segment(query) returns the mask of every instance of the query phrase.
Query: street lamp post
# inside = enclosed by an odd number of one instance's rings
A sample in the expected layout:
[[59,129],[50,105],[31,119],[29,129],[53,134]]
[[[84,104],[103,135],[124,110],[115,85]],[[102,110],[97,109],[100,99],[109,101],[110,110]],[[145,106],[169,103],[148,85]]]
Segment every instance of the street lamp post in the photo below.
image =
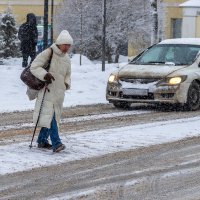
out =
[[80,26],[81,24],[80,31],[81,42],[80,49],[80,65],[82,65],[82,60],[83,46],[83,7],[82,0],[81,0],[80,5]]
[[82,61],[83,47],[83,5],[82,0],[77,0],[76,3],[76,7],[78,11],[80,14],[80,45],[79,49],[80,55],[80,65],[82,65]]
[[106,0],[103,0],[103,4],[102,19],[102,25],[103,23],[102,30],[102,71],[105,71],[105,48],[106,44],[105,46],[106,40]]
[[54,12],[54,0],[52,0],[51,3],[51,44],[53,44],[53,26]]
[[46,49],[48,45],[48,0],[44,0],[44,27],[43,42],[43,49]]

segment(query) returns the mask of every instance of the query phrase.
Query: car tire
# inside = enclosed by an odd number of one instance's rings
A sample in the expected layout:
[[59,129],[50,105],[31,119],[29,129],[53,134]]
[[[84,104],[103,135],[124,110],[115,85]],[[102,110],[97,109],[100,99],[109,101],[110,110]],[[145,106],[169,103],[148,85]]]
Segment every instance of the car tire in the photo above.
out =
[[186,109],[190,111],[194,111],[198,109],[199,109],[200,103],[200,85],[196,82],[198,81],[193,81],[190,86],[188,90],[187,98]]
[[113,105],[117,108],[121,108],[125,109],[126,108],[130,108],[131,104],[132,103],[126,102],[114,102]]

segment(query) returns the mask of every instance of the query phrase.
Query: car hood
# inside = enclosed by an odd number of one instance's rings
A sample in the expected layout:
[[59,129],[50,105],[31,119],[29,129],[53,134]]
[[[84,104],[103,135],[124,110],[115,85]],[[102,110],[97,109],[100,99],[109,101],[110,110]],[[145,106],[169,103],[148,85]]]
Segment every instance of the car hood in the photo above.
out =
[[181,66],[163,65],[140,65],[128,64],[119,70],[118,75],[119,78],[163,78],[170,74],[183,68],[187,66]]

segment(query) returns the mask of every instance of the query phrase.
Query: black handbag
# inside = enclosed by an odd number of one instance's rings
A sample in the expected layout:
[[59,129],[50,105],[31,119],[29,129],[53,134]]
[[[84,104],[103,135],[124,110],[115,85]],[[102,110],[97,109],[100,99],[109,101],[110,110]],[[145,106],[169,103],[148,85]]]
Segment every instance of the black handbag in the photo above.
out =
[[[45,85],[45,81],[42,81],[34,76],[31,72],[30,69],[31,64],[29,64],[29,66],[24,69],[21,74],[20,79],[31,89],[37,90],[41,90]],[[47,71],[49,71],[51,60],[53,55],[53,51],[51,47],[50,50],[51,48],[51,54],[48,61],[46,65],[42,67]]]

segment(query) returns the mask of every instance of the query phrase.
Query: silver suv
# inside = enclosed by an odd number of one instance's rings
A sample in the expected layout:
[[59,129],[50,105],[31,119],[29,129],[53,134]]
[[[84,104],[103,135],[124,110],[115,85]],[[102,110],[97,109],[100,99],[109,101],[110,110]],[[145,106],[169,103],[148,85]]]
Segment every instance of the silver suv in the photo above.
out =
[[154,103],[179,104],[185,107],[189,110],[197,110],[200,105],[200,38],[181,38],[179,39],[168,39],[150,47],[137,56],[128,64],[117,71],[113,72],[110,76],[108,80],[106,94],[106,99],[116,107],[121,108],[129,107],[133,103],[137,102]]

